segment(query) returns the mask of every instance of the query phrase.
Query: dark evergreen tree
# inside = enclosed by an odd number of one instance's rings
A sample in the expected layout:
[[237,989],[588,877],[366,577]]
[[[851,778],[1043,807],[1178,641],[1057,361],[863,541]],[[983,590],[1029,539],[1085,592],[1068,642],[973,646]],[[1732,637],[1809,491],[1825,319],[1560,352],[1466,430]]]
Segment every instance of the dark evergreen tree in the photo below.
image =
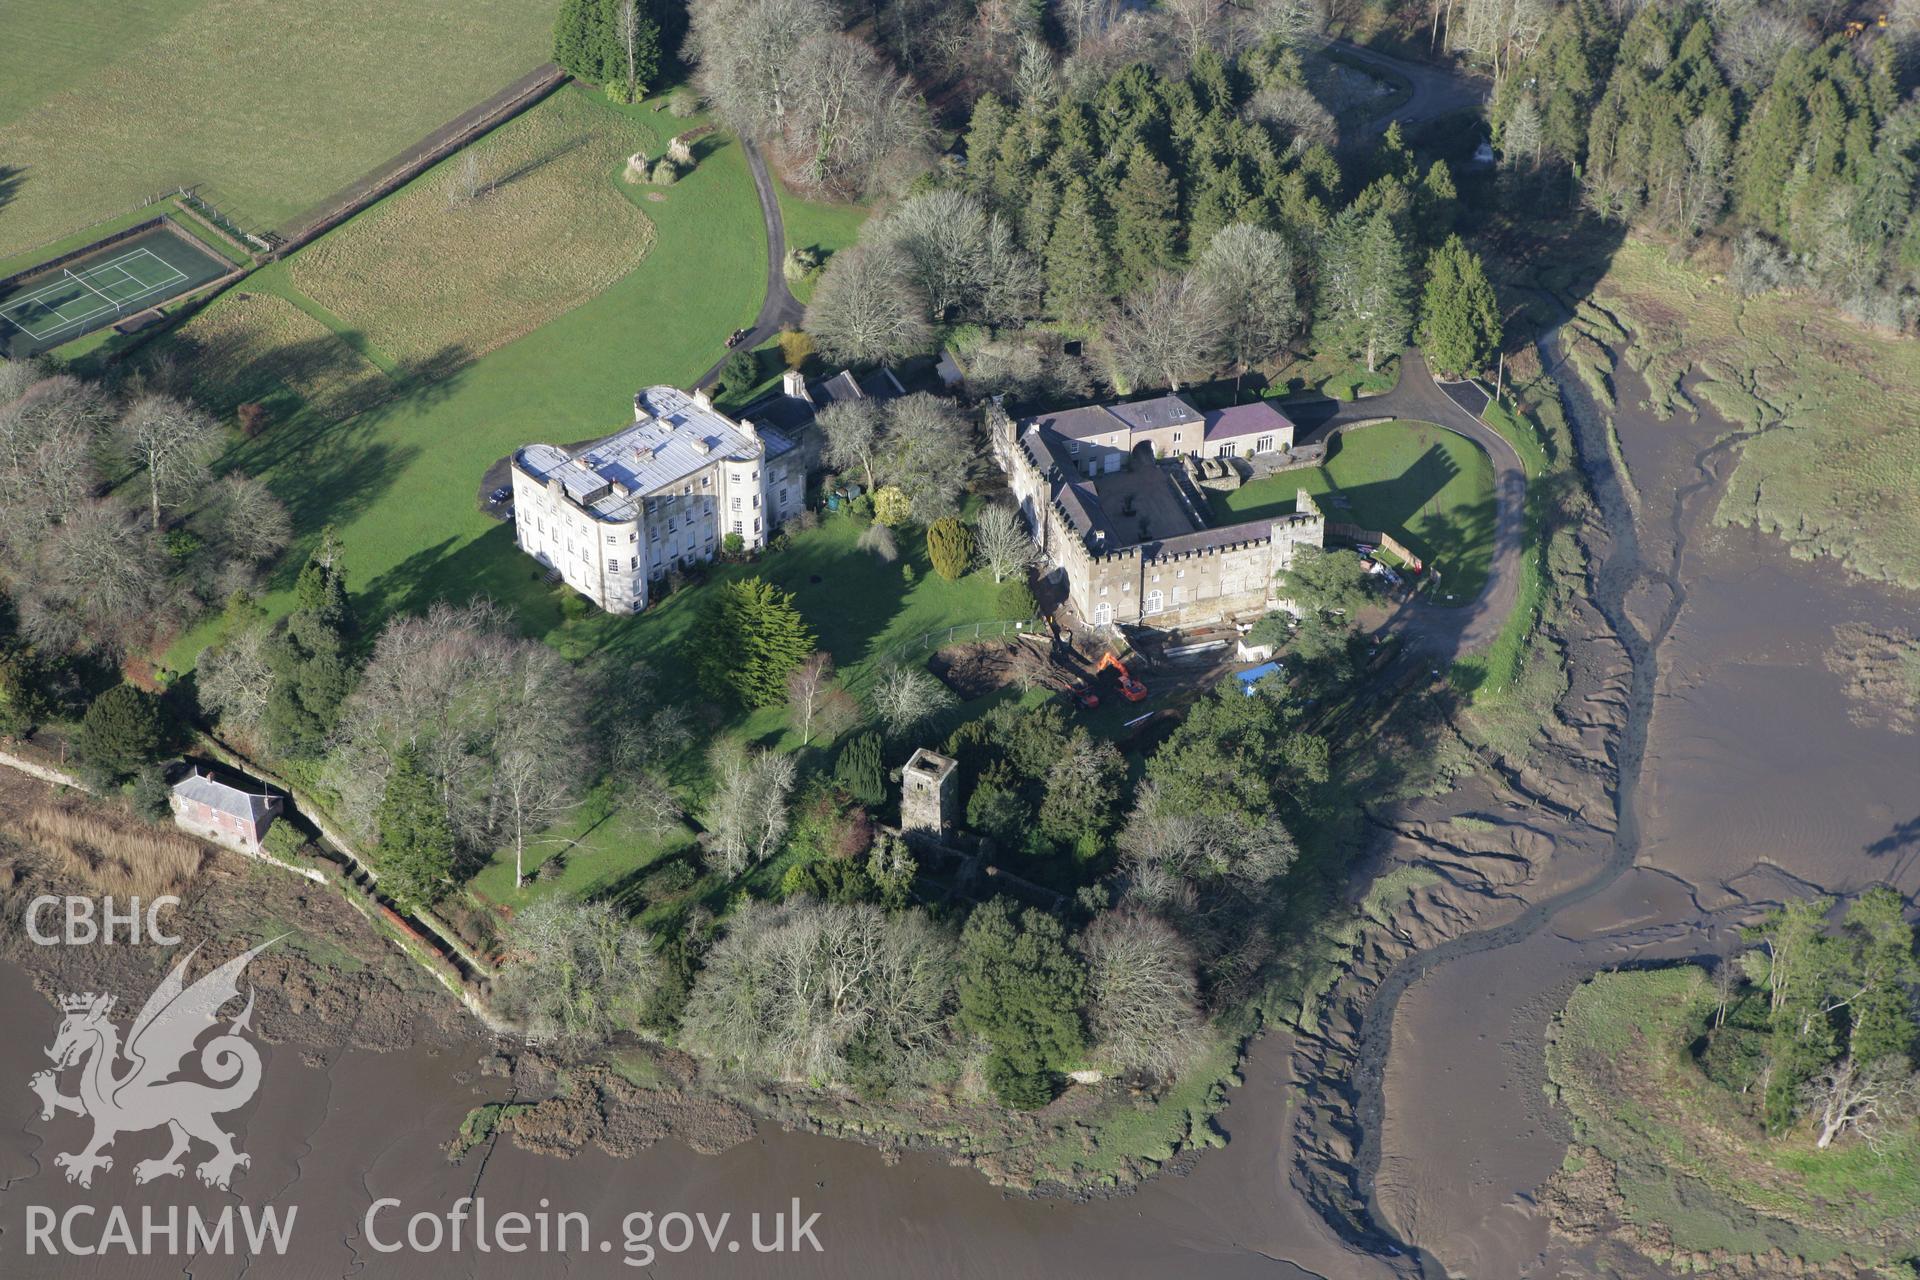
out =
[[1155,277],[1161,270],[1173,266],[1177,257],[1179,194],[1170,172],[1142,145],[1134,146],[1126,172],[1114,195],[1114,251],[1117,286],[1123,293]]
[[882,756],[882,743],[879,734],[868,732],[851,737],[842,749],[835,766],[834,781],[862,804],[872,806],[883,804],[887,798],[888,791]]
[[1046,250],[1047,302],[1056,317],[1070,324],[1087,325],[1095,322],[1104,309],[1111,292],[1112,265],[1104,231],[1096,215],[1085,182],[1076,178],[1066,187]]
[[1430,363],[1445,374],[1470,375],[1483,371],[1500,342],[1502,335],[1498,303],[1478,256],[1469,252],[1458,236],[1453,236],[1429,257],[1428,276],[1422,307],[1420,342]]
[[1007,899],[997,899],[974,910],[962,932],[958,1022],[964,1031],[983,1037],[991,1047],[985,1075],[997,1098],[1015,1108],[1032,1109],[1045,1105],[1055,1094],[1060,1075],[1084,1049],[1085,1037],[1080,1008],[1085,988],[1085,968],[1066,948],[1064,929],[1055,918],[1030,908],[1017,917]]
[[780,591],[759,577],[752,577],[719,585],[709,597],[689,636],[688,659],[701,689],[716,700],[749,707],[772,706],[785,700],[787,674],[804,662],[815,646],[815,635],[794,606],[792,594]]
[[159,699],[130,685],[121,684],[105,691],[92,702],[82,719],[74,743],[75,754],[91,781],[106,786],[117,786],[155,758],[164,739],[164,719]]
[[553,49],[555,61],[571,75],[594,84],[621,88],[621,97],[628,101],[637,100],[654,80],[659,68],[661,33],[657,15],[647,0],[562,0],[555,22]]
[[340,544],[329,527],[296,580],[294,608],[276,635],[269,657],[274,679],[262,720],[271,746],[280,755],[309,756],[319,754],[337,720],[341,704],[349,691],[351,675],[348,655],[354,622],[346,591]]
[[377,815],[379,834],[377,858],[381,887],[406,903],[432,904],[447,888],[453,875],[455,843],[435,781],[422,769],[412,746],[405,746],[395,758]]

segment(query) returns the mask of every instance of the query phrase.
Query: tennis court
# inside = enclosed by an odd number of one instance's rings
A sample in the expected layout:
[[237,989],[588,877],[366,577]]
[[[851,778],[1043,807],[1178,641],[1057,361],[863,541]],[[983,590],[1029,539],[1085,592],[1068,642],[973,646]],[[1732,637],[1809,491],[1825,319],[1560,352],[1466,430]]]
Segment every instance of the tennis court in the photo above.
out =
[[229,264],[187,237],[167,222],[132,237],[51,268],[33,271],[0,288],[0,341],[9,357],[20,358],[47,351],[205,284],[231,270]]

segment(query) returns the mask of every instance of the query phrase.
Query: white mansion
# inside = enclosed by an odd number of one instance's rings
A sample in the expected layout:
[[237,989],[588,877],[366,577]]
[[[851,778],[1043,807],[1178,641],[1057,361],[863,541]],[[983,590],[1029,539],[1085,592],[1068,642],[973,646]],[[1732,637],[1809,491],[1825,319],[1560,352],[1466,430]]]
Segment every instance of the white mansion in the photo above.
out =
[[521,549],[558,573],[563,581],[611,613],[637,613],[650,603],[650,581],[714,557],[732,534],[746,551],[764,546],[773,529],[805,507],[808,476],[819,464],[820,442],[814,414],[836,400],[897,396],[901,385],[884,369],[862,384],[846,372],[812,385],[790,372],[779,392],[756,403],[737,421],[714,408],[706,394],[657,385],[635,395],[633,424],[584,446],[527,445],[514,454],[511,468],[516,540]]

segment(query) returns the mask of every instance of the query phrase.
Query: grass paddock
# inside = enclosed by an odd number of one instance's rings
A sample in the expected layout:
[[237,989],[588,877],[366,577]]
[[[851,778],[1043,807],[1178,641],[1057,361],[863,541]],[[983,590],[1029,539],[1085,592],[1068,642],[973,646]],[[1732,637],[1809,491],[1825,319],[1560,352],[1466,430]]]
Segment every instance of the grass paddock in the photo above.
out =
[[[609,110],[583,90],[571,87],[555,94],[314,243],[289,261],[292,284],[399,363],[427,361],[457,350],[465,358],[481,355],[534,330],[611,285],[640,262],[654,242],[653,223],[606,180],[635,152],[661,146],[652,130],[629,114]],[[475,198],[451,197],[471,157],[481,186]]]
[[12,189],[0,225],[0,257],[9,256],[116,216],[154,193],[180,185],[207,184],[241,217],[268,228],[285,222],[532,70],[550,56],[553,0],[472,0],[454,10],[433,0],[337,0],[322,6],[283,5],[264,0],[153,0],[131,5],[98,0],[0,6],[0,168]]

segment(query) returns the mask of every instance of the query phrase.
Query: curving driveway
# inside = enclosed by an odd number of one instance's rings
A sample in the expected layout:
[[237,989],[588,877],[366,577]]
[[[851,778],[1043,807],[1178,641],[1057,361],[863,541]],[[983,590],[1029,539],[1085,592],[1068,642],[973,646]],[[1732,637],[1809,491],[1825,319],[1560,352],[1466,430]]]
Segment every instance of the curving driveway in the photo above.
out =
[[1365,129],[1369,135],[1384,132],[1390,122],[1398,121],[1405,125],[1425,122],[1458,111],[1479,109],[1490,95],[1491,85],[1486,81],[1451,68],[1411,61],[1344,40],[1328,40],[1327,44],[1336,48],[1346,57],[1405,79],[1413,89],[1409,100],[1394,110],[1367,122]]
[[[761,208],[767,243],[767,280],[763,301],[746,340],[739,349],[750,350],[773,338],[783,327],[800,325],[804,317],[804,307],[791,293],[785,281],[784,266],[786,251],[783,220],[773,180],[756,145],[743,136],[739,141],[755,185]],[[727,356],[725,352],[700,376],[695,385],[702,388],[708,387],[718,376]]]
[[1473,440],[1487,453],[1493,466],[1496,509],[1493,548],[1487,583],[1476,600],[1461,606],[1443,606],[1412,598],[1396,607],[1385,623],[1446,662],[1491,644],[1517,601],[1525,531],[1526,471],[1514,446],[1477,416],[1487,397],[1471,383],[1439,384],[1416,347],[1402,352],[1399,378],[1393,390],[1345,402],[1318,395],[1283,401],[1280,406],[1296,422],[1296,443],[1316,443],[1347,429],[1385,419],[1410,419],[1436,425]]

